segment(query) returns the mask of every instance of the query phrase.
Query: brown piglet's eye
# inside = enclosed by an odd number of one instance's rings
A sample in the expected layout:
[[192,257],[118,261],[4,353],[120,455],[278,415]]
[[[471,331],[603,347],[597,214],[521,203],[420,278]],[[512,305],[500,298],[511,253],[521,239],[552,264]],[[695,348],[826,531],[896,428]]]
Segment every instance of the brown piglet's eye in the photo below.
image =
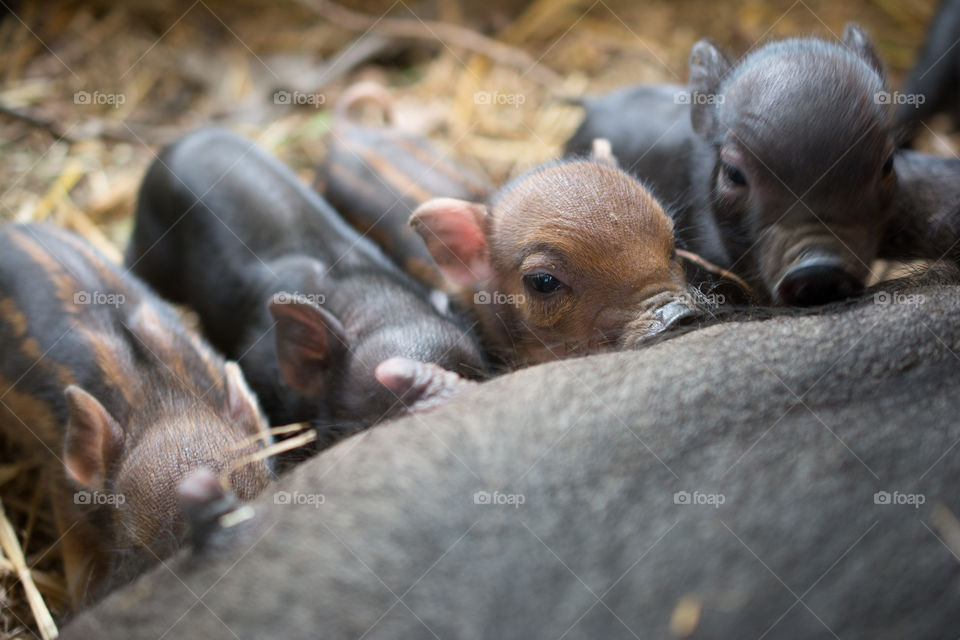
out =
[[563,287],[564,283],[551,274],[544,272],[538,272],[523,276],[524,284],[532,290],[542,294],[547,294],[555,292]]

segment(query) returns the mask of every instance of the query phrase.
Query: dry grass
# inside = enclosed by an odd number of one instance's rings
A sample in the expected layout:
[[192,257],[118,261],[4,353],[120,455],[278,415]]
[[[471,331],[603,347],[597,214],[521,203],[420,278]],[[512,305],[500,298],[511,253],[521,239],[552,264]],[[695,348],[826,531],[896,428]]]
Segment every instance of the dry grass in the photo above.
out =
[[[381,81],[394,93],[400,126],[429,136],[462,161],[498,180],[556,155],[579,120],[578,109],[549,98],[598,91],[636,82],[685,81],[688,50],[698,37],[709,36],[738,54],[764,40],[805,33],[834,38],[850,20],[868,27],[887,63],[895,87],[911,63],[936,2],[783,0],[730,3],[707,0],[610,1],[552,0],[527,4],[497,0],[474,3],[445,0],[387,3],[358,0],[347,3],[353,14],[322,1],[203,0],[167,3],[137,2],[29,2],[0,22],[0,105],[30,116],[32,122],[0,112],[0,221],[53,220],[78,232],[116,258],[129,232],[138,181],[161,144],[199,126],[216,123],[252,136],[307,177],[323,155],[331,105],[347,85],[361,78]],[[65,611],[55,530],[42,487],[38,452],[13,452],[0,441],[0,498],[11,528],[37,589],[31,596],[58,617]],[[0,639],[40,634],[20,568],[5,547],[0,562]],[[316,95],[323,105],[294,107],[273,101],[276,90]],[[476,92],[516,96],[509,105],[476,104]],[[381,54],[339,71],[337,65],[369,47]],[[359,43],[357,28],[364,29],[390,5],[390,17]],[[122,104],[78,104],[83,91],[95,102],[122,95]],[[486,49],[496,61],[476,54]]]

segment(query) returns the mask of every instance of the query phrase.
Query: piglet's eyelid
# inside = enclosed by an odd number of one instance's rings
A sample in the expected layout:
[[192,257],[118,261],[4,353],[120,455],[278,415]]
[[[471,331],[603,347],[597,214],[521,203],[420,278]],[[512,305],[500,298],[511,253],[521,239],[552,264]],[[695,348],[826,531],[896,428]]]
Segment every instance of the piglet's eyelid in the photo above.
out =
[[562,276],[560,264],[558,260],[551,259],[549,255],[540,254],[535,256],[527,256],[518,266],[518,270],[525,275],[540,272],[548,272],[552,275],[558,277]]
[[730,152],[731,153],[725,153],[721,152],[718,165],[725,169],[733,168],[743,173],[746,161],[742,154]]

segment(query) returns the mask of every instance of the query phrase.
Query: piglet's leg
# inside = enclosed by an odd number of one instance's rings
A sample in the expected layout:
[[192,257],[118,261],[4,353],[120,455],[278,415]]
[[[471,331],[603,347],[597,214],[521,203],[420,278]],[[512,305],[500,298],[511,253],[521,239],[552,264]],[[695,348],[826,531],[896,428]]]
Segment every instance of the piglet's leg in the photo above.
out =
[[375,370],[376,379],[400,398],[410,413],[421,413],[429,411],[478,384],[462,377],[437,365],[400,357],[394,357],[380,363]]

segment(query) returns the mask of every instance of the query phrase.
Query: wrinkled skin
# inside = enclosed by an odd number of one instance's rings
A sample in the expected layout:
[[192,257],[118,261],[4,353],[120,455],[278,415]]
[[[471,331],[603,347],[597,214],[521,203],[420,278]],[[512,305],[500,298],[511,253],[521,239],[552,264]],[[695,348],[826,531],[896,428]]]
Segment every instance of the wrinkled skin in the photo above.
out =
[[270,443],[263,415],[235,363],[227,363],[180,321],[173,309],[75,235],[49,225],[10,225],[0,228],[0,426],[7,440],[43,457],[64,563],[67,590],[73,606],[82,606],[130,580],[180,548],[186,535],[186,523],[177,498],[177,484],[193,469],[204,467],[227,478],[229,487],[242,500],[254,499],[273,477],[264,460],[243,465],[237,461]]
[[420,206],[410,220],[450,283],[462,287],[476,312],[487,349],[510,366],[523,366],[604,349],[629,347],[693,313],[680,261],[675,255],[672,224],[660,206],[640,184],[619,169],[608,155],[585,160],[550,163],[509,182],[485,204],[439,197]]
[[274,425],[310,420],[316,425],[321,446],[404,410],[403,399],[375,379],[376,365],[395,355],[434,363],[468,377],[482,376],[486,366],[477,339],[454,313],[436,308],[427,290],[400,271],[370,242],[351,229],[321,197],[300,183],[294,173],[246,140],[225,131],[203,129],[167,148],[145,177],[138,204],[136,226],[127,257],[128,265],[166,296],[196,309],[213,344],[237,359]]
[[[282,481],[281,490],[325,497],[322,504],[278,504],[269,495],[259,501],[242,541],[193,558],[186,555],[74,621],[62,638],[154,638],[163,633],[207,638],[424,637],[507,638],[787,638],[949,639],[960,631],[960,569],[953,541],[960,509],[957,411],[960,287],[933,284],[897,290],[886,284],[891,303],[876,305],[874,296],[817,314],[711,326],[637,352],[599,355],[524,369],[475,387],[428,416],[404,419],[358,435],[301,466]],[[874,493],[884,491],[898,504],[877,504]]]
[[608,137],[623,166],[643,179],[674,214],[680,245],[737,274],[753,285],[760,299],[788,305],[815,305],[856,295],[863,287],[880,244],[882,228],[890,214],[897,183],[891,160],[894,144],[889,124],[889,105],[876,98],[886,89],[882,67],[865,32],[850,24],[841,43],[799,38],[765,45],[734,64],[708,40],[697,42],[691,53],[689,87],[642,87],[625,90],[586,104],[587,118],[567,145],[568,153],[583,153],[593,137]]

